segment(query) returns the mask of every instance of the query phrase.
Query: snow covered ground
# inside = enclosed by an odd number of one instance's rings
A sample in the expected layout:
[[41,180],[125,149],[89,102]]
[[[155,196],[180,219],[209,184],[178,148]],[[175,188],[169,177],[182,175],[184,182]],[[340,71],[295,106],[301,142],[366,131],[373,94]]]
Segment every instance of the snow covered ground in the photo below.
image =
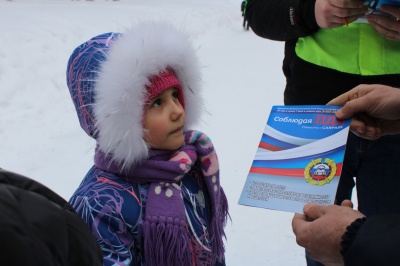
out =
[[123,31],[132,24],[142,20],[167,20],[187,31],[193,39],[203,66],[206,107],[203,122],[197,129],[204,131],[212,138],[220,159],[222,184],[228,197],[232,222],[227,225],[227,265],[305,265],[304,250],[297,246],[291,227],[293,214],[238,205],[237,203],[271,106],[283,104],[284,77],[281,70],[283,54],[283,43],[261,39],[252,32],[243,30],[240,9],[240,0],[125,0],[114,1],[98,0],[91,1],[51,0],[0,0],[0,167],[28,176],[46,185],[68,200],[71,195],[93,163],[94,143],[80,127],[65,81],[65,73],[67,61],[74,48],[91,37],[109,31]]

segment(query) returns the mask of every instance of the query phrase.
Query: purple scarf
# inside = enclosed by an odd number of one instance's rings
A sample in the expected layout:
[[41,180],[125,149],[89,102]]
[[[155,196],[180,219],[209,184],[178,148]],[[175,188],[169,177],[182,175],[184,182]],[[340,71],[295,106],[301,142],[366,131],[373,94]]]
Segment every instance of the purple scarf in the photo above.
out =
[[184,205],[179,182],[198,160],[210,197],[212,210],[211,222],[209,226],[213,252],[218,258],[222,258],[224,254],[224,246],[222,237],[226,237],[224,230],[228,215],[228,205],[226,197],[220,183],[218,158],[211,141],[204,133],[197,131],[186,131],[185,136],[185,144],[177,150],[172,151],[162,150],[150,150],[148,159],[143,161],[139,166],[124,170],[98,149],[96,149],[95,160],[95,165],[104,170],[121,175],[136,183],[151,183],[149,189],[143,228],[144,234],[144,249],[146,265],[150,266],[157,265],[191,265],[193,260],[190,249]]

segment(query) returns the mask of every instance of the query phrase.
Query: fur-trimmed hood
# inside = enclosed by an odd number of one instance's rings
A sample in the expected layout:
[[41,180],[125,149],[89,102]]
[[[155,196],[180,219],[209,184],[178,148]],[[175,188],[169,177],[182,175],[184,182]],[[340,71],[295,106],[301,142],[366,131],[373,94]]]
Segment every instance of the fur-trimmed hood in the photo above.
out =
[[124,166],[134,165],[148,156],[148,148],[143,139],[144,133],[142,125],[144,99],[150,76],[156,75],[167,68],[171,68],[175,73],[181,84],[184,97],[186,116],[185,130],[193,127],[198,121],[202,110],[201,85],[201,78],[199,62],[194,49],[187,36],[168,23],[154,22],[148,22],[139,24],[124,33],[106,33],[95,37],[77,47],[72,54],[69,60],[67,70],[67,84],[77,112],[81,126],[87,134],[96,139],[98,148],[118,163]]

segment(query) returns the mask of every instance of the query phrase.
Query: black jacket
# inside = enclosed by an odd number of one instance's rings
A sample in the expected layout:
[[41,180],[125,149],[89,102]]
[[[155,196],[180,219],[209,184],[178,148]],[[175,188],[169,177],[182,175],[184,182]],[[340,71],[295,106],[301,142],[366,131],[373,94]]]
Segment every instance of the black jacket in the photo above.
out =
[[400,265],[400,215],[389,215],[387,216],[372,216],[366,220],[359,230],[353,242],[344,255],[344,259],[345,265],[358,266],[385,266]]
[[45,186],[29,178],[4,170],[0,169],[0,265],[48,266],[68,266],[92,266],[103,265],[103,258],[101,250],[87,225],[77,216],[72,208],[65,200]]
[[269,39],[279,41],[285,41],[285,53],[283,63],[283,69],[287,82],[284,95],[284,100],[285,104],[325,104],[335,97],[351,89],[360,84],[379,84],[400,87],[400,75],[363,76],[344,73],[312,64],[305,61],[296,56],[295,51],[295,46],[298,38],[314,34],[319,28],[315,20],[315,0],[248,0],[245,16],[251,28],[258,36]]

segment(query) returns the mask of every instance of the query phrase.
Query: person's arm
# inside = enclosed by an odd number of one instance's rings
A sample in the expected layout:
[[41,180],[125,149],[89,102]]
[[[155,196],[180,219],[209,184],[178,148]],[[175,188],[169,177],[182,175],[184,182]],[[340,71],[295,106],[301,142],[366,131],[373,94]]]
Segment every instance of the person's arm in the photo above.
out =
[[274,40],[283,41],[294,40],[298,38],[310,35],[316,32],[321,28],[334,28],[343,26],[346,22],[350,23],[356,20],[360,17],[364,16],[367,10],[362,1],[356,0],[248,0],[248,2],[245,15],[251,28],[258,36]]
[[309,255],[312,259],[320,262],[326,265],[339,265],[343,264],[343,258],[340,253],[342,237],[346,230],[347,226],[357,219],[365,216],[363,214],[351,208],[351,201],[345,200],[342,204],[342,206],[333,205],[329,206],[321,206],[314,204],[306,204],[303,208],[305,215],[297,214],[296,213],[292,221],[292,227],[298,244],[308,250]]
[[283,41],[291,40],[306,36],[316,32],[319,28],[315,20],[314,10],[315,0],[248,0],[248,2],[245,15],[251,28],[258,36],[272,40]]
[[292,223],[293,230],[296,236],[296,240],[299,245],[307,249],[311,258],[323,263],[325,265],[348,265],[356,266],[375,265],[395,265],[392,263],[400,261],[400,215],[372,216],[366,219],[363,214],[351,208],[350,201],[346,200],[341,206],[334,205],[328,206],[321,206],[313,204],[306,204],[304,208],[305,215],[295,214]]
[[400,134],[400,89],[392,87],[376,84],[371,85],[360,85],[330,101],[327,105],[333,105],[344,106],[339,110],[337,111],[336,116],[339,119],[353,118],[351,124],[351,130],[358,136],[369,139],[376,139],[383,135],[394,134]]
[[363,0],[316,0],[315,7],[315,13],[316,21],[319,27],[331,29],[332,28],[340,27],[344,25],[348,26],[348,24],[355,21],[359,18],[364,16],[368,10],[368,8],[364,6]]
[[390,15],[389,16],[385,15],[377,14],[371,14],[366,17],[368,21],[377,31],[380,35],[389,40],[400,41],[400,7],[387,5],[382,5],[380,9],[383,13],[384,12]]
[[370,265],[396,265],[400,260],[400,254],[399,250],[400,244],[400,215],[387,215],[383,216],[370,216],[359,229],[351,245],[343,254],[344,261],[345,265],[361,266]]

